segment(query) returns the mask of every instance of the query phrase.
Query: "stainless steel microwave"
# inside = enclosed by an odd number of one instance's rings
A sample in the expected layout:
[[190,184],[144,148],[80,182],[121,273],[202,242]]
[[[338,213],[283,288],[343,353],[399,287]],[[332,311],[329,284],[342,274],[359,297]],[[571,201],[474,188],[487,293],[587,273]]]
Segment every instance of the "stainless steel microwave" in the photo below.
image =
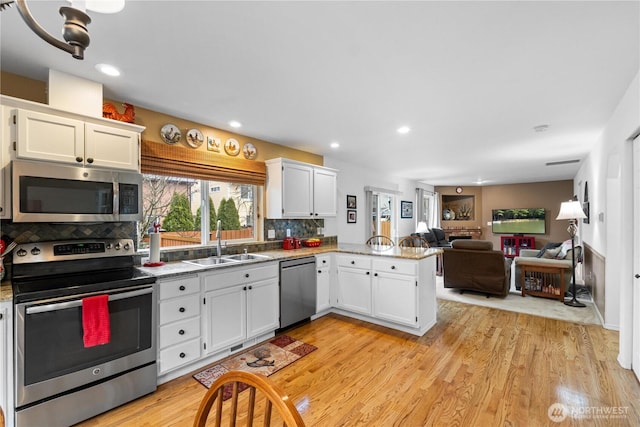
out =
[[14,160],[12,164],[12,188],[13,222],[114,222],[137,221],[142,219],[142,175],[138,173],[103,170],[32,161]]

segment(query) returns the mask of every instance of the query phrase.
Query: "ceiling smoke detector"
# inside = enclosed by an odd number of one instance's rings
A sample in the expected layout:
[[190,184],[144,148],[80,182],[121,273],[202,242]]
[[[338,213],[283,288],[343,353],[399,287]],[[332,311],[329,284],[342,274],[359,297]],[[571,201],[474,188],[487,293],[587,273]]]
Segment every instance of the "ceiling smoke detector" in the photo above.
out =
[[547,124],[542,124],[540,125],[534,126],[533,129],[536,133],[544,132],[548,130],[549,129],[549,125]]

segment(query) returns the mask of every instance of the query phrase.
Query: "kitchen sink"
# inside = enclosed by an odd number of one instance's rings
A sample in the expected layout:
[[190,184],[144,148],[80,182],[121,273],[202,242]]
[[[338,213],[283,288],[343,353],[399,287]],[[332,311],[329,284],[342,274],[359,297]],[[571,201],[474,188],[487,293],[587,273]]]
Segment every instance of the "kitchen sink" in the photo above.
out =
[[242,253],[244,254],[239,254],[224,256],[223,259],[230,259],[236,261],[247,261],[254,260],[271,259],[271,257],[267,255],[258,254],[252,253]]
[[204,266],[210,266],[228,264],[238,263],[239,261],[225,257],[220,258],[216,257],[209,257],[205,258],[190,260],[185,260],[182,262],[190,264]]

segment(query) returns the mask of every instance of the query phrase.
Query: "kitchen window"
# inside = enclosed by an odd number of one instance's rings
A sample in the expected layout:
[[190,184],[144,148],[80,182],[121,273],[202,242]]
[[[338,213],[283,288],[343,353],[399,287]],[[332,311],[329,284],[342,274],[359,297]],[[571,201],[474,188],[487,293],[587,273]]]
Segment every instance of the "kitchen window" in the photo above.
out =
[[[205,245],[215,240],[216,222],[220,218],[222,226],[221,239],[226,242],[256,240],[256,207],[253,195],[257,193],[255,185],[242,184],[149,174],[143,174],[143,213],[144,220],[139,227],[141,231],[140,248],[148,248],[148,232],[153,231],[153,224],[157,219],[160,223],[161,247],[171,247]],[[208,195],[208,200],[204,200],[203,195]],[[215,192],[209,191],[213,188],[218,188]]]

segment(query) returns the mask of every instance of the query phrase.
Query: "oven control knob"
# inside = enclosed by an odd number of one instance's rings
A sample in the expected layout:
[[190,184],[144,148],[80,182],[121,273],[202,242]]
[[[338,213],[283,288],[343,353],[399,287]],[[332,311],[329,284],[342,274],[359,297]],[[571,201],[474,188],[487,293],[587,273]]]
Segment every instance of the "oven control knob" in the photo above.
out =
[[24,249],[19,249],[16,253],[18,256],[23,257],[27,255],[27,251]]
[[41,252],[41,250],[37,247],[33,247],[30,252],[31,252],[31,254],[35,256],[40,254]]
[[116,243],[114,247],[116,251],[117,250],[120,250],[121,248],[121,247],[120,243]]
[[101,369],[99,368],[94,368],[92,372],[93,375],[96,376],[101,374]]
[[129,243],[125,243],[123,247],[125,251],[129,251],[131,247]]

